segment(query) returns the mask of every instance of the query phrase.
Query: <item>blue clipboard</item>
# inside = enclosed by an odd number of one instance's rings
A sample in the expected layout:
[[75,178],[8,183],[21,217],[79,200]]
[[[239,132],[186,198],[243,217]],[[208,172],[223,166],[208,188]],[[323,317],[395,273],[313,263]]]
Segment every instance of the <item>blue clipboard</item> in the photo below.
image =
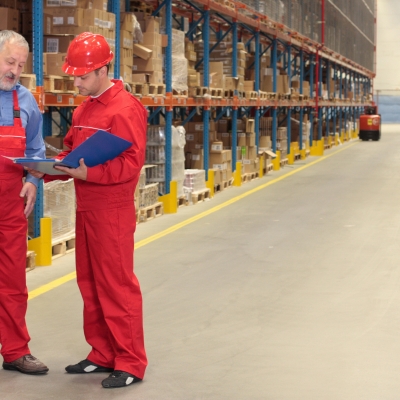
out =
[[62,175],[66,174],[53,168],[58,165],[70,168],[75,168],[79,167],[79,160],[83,157],[85,164],[89,167],[93,167],[104,163],[116,157],[124,151],[131,147],[132,143],[111,133],[101,130],[99,130],[69,153],[64,159],[59,162],[54,159],[20,158],[13,158],[9,157],[12,161],[25,167],[51,175]]

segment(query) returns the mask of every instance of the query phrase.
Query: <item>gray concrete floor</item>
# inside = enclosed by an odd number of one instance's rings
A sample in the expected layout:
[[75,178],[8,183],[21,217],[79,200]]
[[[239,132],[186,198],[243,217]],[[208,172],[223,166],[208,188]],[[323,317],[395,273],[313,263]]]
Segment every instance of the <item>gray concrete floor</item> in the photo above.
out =
[[[104,375],[70,376],[64,372],[64,366],[84,359],[88,351],[82,332],[82,303],[75,281],[71,280],[30,300],[27,319],[30,332],[32,353],[48,364],[50,371],[47,376],[34,377],[0,370],[0,399],[85,399],[190,400],[200,399],[325,400],[400,400],[400,236],[400,143],[399,126],[384,126],[382,141],[375,143],[354,141],[326,152],[324,158],[313,157],[241,187],[227,190],[208,202],[180,209],[178,214],[165,216],[138,226],[135,269],[141,283],[144,297],[145,331],[149,365],[144,382],[123,389],[105,390],[99,385]],[[30,292],[74,271],[74,253],[54,261],[54,266],[38,268],[28,273],[28,284]]]

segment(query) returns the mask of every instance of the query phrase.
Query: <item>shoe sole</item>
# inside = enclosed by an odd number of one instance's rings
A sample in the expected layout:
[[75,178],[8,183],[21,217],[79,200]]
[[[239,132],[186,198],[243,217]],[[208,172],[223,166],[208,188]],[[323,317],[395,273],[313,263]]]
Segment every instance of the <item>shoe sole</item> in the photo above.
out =
[[66,372],[70,374],[84,374],[101,373],[109,373],[113,372],[113,369],[97,371],[97,370],[89,372],[83,371],[80,372],[76,371],[68,371],[66,368]]
[[32,375],[39,375],[46,374],[49,370],[48,368],[38,371],[27,371],[17,367],[11,364],[3,363],[3,369],[6,370],[13,371],[17,371],[25,374]]

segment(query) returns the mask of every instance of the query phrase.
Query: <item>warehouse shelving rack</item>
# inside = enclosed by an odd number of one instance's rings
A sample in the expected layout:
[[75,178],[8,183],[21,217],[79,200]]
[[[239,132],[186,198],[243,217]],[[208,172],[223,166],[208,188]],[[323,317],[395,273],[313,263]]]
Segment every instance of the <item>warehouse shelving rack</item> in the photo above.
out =
[[[232,144],[237,142],[237,130],[236,121],[240,115],[253,115],[255,122],[256,144],[259,144],[259,119],[268,113],[272,118],[272,151],[277,152],[277,141],[278,115],[284,114],[287,122],[288,130],[288,144],[287,153],[291,154],[290,126],[293,112],[299,113],[301,121],[307,113],[313,130],[314,119],[317,118],[317,140],[313,140],[313,135],[311,131],[309,146],[313,155],[321,155],[320,142],[329,135],[329,122],[332,121],[336,131],[336,122],[339,122],[339,134],[352,119],[354,132],[357,118],[369,102],[366,100],[371,91],[374,72],[367,68],[325,46],[324,40],[325,30],[325,0],[321,0],[319,42],[259,12],[259,1],[255,0],[252,8],[245,3],[216,0],[177,1],[165,0],[161,3],[150,1],[144,2],[154,8],[153,16],[163,12],[165,16],[165,32],[168,37],[168,44],[165,56],[165,73],[166,93],[165,97],[143,96],[140,102],[149,109],[149,121],[157,121],[159,113],[163,113],[165,120],[166,148],[166,197],[171,195],[172,122],[174,113],[178,110],[184,119],[183,123],[189,122],[200,108],[202,112],[204,124],[203,143],[208,143],[209,139],[208,122],[213,114],[216,121],[228,113],[232,118]],[[260,67],[259,58],[269,50],[271,54],[271,66],[273,73],[273,92],[277,91],[278,62],[282,65],[288,76],[289,84],[293,76],[300,76],[300,94],[307,95],[309,100],[297,101],[287,99],[241,98],[236,90],[232,99],[197,98],[174,96],[172,88],[172,35],[173,21],[179,25],[179,17],[189,18],[190,26],[186,36],[190,39],[196,30],[201,30],[204,43],[204,57],[202,61],[204,70],[204,79],[203,86],[209,87],[209,66],[211,49],[209,44],[210,32],[215,32],[220,41],[227,33],[232,33],[232,75],[237,77],[237,44],[240,37],[247,47],[255,46],[255,91],[259,93],[260,87],[259,75]],[[78,95],[43,93],[43,82],[42,56],[43,50],[43,5],[41,0],[33,0],[33,56],[34,72],[37,77],[37,91],[34,95],[41,110],[54,108],[60,110],[78,106],[84,98]],[[334,101],[322,100],[322,92],[323,76],[332,78],[339,87],[339,98]],[[39,220],[43,215],[43,187],[40,186],[35,211],[34,237],[39,236],[40,232]],[[112,0],[108,9],[116,14],[116,26],[119,26],[120,1]],[[44,136],[51,135],[51,113],[44,114]],[[349,102],[345,99],[350,88],[355,88],[355,95],[363,99],[358,102]],[[116,46],[114,76],[119,78],[119,45]],[[209,156],[205,146],[204,157],[204,168],[208,178],[208,166]],[[237,171],[236,151],[232,151],[232,171]],[[303,83],[307,79],[310,83],[310,94],[304,94]],[[175,212],[173,195],[165,210]],[[299,139],[300,150],[304,152],[302,148],[303,124],[300,124]],[[69,112],[61,111],[63,116],[62,121],[68,119]],[[116,43],[119,43],[119,30],[116,28]],[[322,132],[324,119],[326,123],[326,132]],[[126,0],[126,11],[131,6]],[[317,95],[313,96],[315,82]],[[328,84],[328,96],[330,99],[330,89]]]

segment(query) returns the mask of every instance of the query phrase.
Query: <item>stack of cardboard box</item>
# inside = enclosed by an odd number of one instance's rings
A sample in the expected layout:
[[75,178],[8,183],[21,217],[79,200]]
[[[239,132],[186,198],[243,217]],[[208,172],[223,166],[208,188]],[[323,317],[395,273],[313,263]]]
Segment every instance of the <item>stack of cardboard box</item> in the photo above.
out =
[[142,12],[134,12],[135,15],[143,31],[143,43],[134,43],[133,48],[133,53],[134,57],[133,62],[133,69],[132,82],[140,83],[163,84],[163,61],[162,57],[163,37],[160,33],[160,26],[158,18],[149,16]]
[[188,61],[188,77],[187,81],[188,87],[197,87],[201,86],[201,77],[200,73],[196,71],[195,67],[197,59],[197,54],[195,51],[194,43],[190,41],[186,40],[185,43],[185,56]]
[[120,75],[124,82],[132,83],[133,53],[133,48],[134,34],[135,24],[136,18],[133,13],[124,12],[120,14]]

